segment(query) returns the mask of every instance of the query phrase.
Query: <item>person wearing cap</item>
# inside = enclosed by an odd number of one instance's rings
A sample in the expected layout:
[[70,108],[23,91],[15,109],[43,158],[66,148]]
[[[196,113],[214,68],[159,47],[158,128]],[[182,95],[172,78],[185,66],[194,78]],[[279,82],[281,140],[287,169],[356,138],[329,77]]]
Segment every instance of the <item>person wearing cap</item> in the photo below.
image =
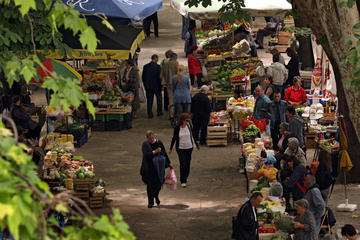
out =
[[271,101],[264,93],[264,92],[263,88],[259,85],[258,85],[255,90],[256,98],[253,117],[257,120],[260,120],[265,119],[269,120],[271,116],[270,113],[270,109],[269,109]]
[[293,79],[294,85],[289,87],[286,91],[285,94],[285,99],[288,103],[296,108],[299,107],[303,106],[307,101],[307,96],[305,91],[301,86],[301,77],[299,76],[295,76]]
[[275,91],[283,92],[283,86],[288,76],[288,72],[284,65],[278,61],[280,61],[280,55],[273,55],[273,63],[269,66],[267,71],[267,75],[271,76],[273,81],[272,83],[275,89]]
[[188,59],[188,71],[190,75],[191,83],[191,85],[195,86],[194,85],[196,81],[198,87],[200,87],[203,85],[201,80],[202,78],[202,73],[201,64],[199,60],[196,56],[198,48],[197,46],[190,46],[188,52],[189,54],[187,55]]
[[167,89],[167,80],[169,73],[169,63],[171,59],[173,52],[172,50],[167,50],[165,53],[165,59],[163,59],[160,65],[161,67],[161,71],[160,78],[161,76],[162,85],[164,93],[164,110],[168,112],[169,100]]
[[277,92],[274,93],[274,98],[270,105],[271,122],[270,123],[271,134],[272,140],[275,145],[278,141],[280,136],[279,127],[280,123],[286,122],[286,110],[288,105],[286,101],[282,100],[281,99],[281,93],[277,91]]
[[156,96],[157,106],[157,116],[159,116],[163,115],[162,108],[162,88],[160,75],[161,69],[160,65],[156,62],[158,62],[158,55],[154,54],[151,58],[151,62],[143,66],[142,79],[146,93],[147,103],[147,110],[148,118],[153,118],[153,114],[152,110],[154,98],[154,94]]
[[206,142],[207,132],[207,128],[209,121],[211,111],[211,107],[209,99],[207,95],[210,88],[206,85],[204,85],[200,88],[200,92],[194,95],[192,99],[191,108],[193,127],[194,133],[194,137],[195,141],[199,141],[199,134],[201,130],[200,139],[200,144],[205,146]]
[[290,105],[291,106],[288,106],[286,111],[286,115],[288,119],[290,136],[293,137],[297,138],[297,139],[299,142],[299,146],[306,151],[304,133],[304,122],[302,118],[297,114],[296,115],[296,111],[294,107]]

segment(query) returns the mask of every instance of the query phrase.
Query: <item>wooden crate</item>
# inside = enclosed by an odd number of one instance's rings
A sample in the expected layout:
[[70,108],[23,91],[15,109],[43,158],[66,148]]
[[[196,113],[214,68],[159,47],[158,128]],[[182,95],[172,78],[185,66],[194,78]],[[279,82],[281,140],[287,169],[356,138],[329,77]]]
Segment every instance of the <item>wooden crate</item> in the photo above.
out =
[[210,127],[209,125],[207,132],[207,145],[210,146],[217,146],[221,145],[226,146],[228,141],[227,142],[228,128],[225,124],[224,126],[218,126]]
[[73,180],[74,190],[77,191],[88,191],[95,186],[95,180],[94,178],[92,179],[75,179]]
[[317,148],[316,137],[316,133],[309,133],[305,134],[305,140],[306,148],[308,149]]
[[105,200],[104,196],[98,196],[96,197],[90,197],[89,203],[89,207],[93,209],[94,208],[102,208],[104,205],[104,198]]
[[74,195],[79,198],[84,200],[84,199],[88,200],[90,196],[89,191],[76,191]]

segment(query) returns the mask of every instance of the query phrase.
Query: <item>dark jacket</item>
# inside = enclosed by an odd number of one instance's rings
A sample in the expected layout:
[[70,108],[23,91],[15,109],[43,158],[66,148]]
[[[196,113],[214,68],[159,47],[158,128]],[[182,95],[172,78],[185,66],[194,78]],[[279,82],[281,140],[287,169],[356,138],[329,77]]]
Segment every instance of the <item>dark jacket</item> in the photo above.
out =
[[[179,149],[179,139],[180,127],[178,124],[174,129],[173,136],[171,142],[170,150],[172,150],[175,143],[176,149],[177,152]],[[189,128],[191,139],[193,145],[193,147],[195,142],[196,147],[198,147],[198,143],[194,140],[193,135],[193,130],[191,125],[189,124],[186,126]]]
[[287,85],[293,85],[293,80],[294,76],[300,76],[299,67],[299,57],[297,56],[292,58],[291,58],[286,67],[288,70],[288,78],[286,82]]
[[316,224],[315,219],[312,213],[308,208],[305,213],[301,219],[298,215],[295,220],[295,221],[299,222],[304,225],[304,229],[300,228],[296,228],[295,231],[295,240],[314,240],[318,239],[317,236],[316,228]]
[[[273,149],[280,152],[280,154],[284,154],[286,149],[287,149],[288,145],[289,134],[287,134],[284,139],[282,143],[282,149],[280,150],[276,142],[275,144],[274,142]],[[281,135],[279,139],[279,141],[282,136],[283,135]]]
[[11,117],[14,121],[17,127],[21,127],[24,129],[28,129],[29,127],[29,122],[31,118],[30,117],[28,113],[20,106],[18,106],[14,104],[11,113]]
[[151,152],[154,150],[158,148],[159,146],[161,149],[161,155],[165,156],[166,160],[165,166],[166,168],[168,167],[170,163],[170,159],[169,159],[164,147],[163,143],[159,140],[158,140],[153,144],[152,144],[148,141],[144,141],[142,145],[142,149],[143,157],[141,166],[140,171],[140,175],[142,176],[142,180],[145,184],[149,184],[157,186],[161,186],[162,184],[163,183],[159,181],[159,176],[153,163],[153,158],[156,156]]
[[309,203],[309,209],[313,214],[315,218],[316,219],[320,219],[325,213],[326,204],[319,189],[317,185],[316,184],[311,187],[312,188],[307,189],[305,196],[305,198]]
[[284,181],[283,185],[286,189],[291,190],[294,200],[298,200],[304,197],[305,193],[304,191],[306,191],[304,185],[304,177],[306,173],[306,169],[304,165],[300,164],[294,168],[292,173],[289,179],[285,180],[285,183]]
[[157,92],[162,90],[160,74],[161,73],[161,69],[160,65],[152,61],[151,62],[145,65],[144,64],[142,75],[142,80],[146,91],[150,91]]
[[319,188],[321,191],[326,189],[330,187],[333,183],[333,179],[331,175],[330,171],[326,164],[322,163],[319,163],[315,176],[316,178],[316,182],[319,186]]
[[275,126],[276,120],[277,107],[279,103],[280,118],[280,122],[277,124],[283,123],[281,122],[286,122],[286,114],[285,114],[288,104],[286,101],[282,100],[279,100],[281,101],[277,103],[274,101],[273,100],[270,104],[270,107],[271,121],[270,126],[272,130]]
[[193,98],[192,99],[191,108],[191,112],[193,115],[193,119],[209,119],[211,111],[211,107],[209,99],[207,95],[203,93],[200,92],[200,93],[195,94]]
[[[239,227],[239,234],[238,236],[234,236],[236,240],[257,240],[259,239],[258,230],[257,232],[258,226],[258,221],[255,220],[254,212],[251,204],[248,200],[240,209],[237,216],[238,222],[240,226]],[[255,209],[255,213],[257,214],[256,207]]]
[[294,137],[298,139],[299,143],[300,148],[301,147],[305,144],[304,133],[304,122],[296,113],[296,115],[288,120],[289,126],[290,137]]

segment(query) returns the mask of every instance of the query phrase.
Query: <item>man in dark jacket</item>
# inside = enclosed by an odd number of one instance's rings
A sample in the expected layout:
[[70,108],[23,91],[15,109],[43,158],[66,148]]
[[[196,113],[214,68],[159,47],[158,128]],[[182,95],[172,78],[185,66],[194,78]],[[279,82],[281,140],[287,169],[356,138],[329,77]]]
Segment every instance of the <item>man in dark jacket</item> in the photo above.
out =
[[295,108],[292,106],[288,106],[286,111],[286,115],[288,119],[289,127],[290,137],[294,137],[298,139],[300,148],[302,148],[306,154],[305,142],[304,133],[304,122],[298,114],[296,114]]
[[279,127],[281,123],[286,122],[286,110],[288,105],[286,101],[282,100],[281,99],[281,94],[278,90],[274,94],[274,99],[271,103],[270,105],[271,121],[270,126],[271,130],[271,134],[272,140],[274,145],[278,143],[278,141],[280,138],[280,131]]
[[209,121],[211,111],[211,107],[209,99],[207,95],[208,91],[209,91],[209,87],[205,85],[204,84],[201,88],[199,93],[195,94],[192,100],[191,107],[191,112],[193,116],[192,118],[194,130],[194,137],[195,141],[199,141],[199,133],[201,130],[200,139],[200,144],[205,146],[206,142],[207,132],[207,128]]
[[161,80],[160,76],[161,68],[159,64],[157,64],[158,60],[158,55],[152,55],[151,59],[152,61],[144,66],[143,68],[142,79],[146,93],[147,101],[147,110],[148,116],[149,118],[153,118],[152,106],[153,106],[154,95],[156,95],[157,107],[157,115],[159,116],[163,115],[162,110],[162,89]]
[[232,238],[238,240],[258,240],[259,238],[258,230],[259,224],[257,217],[257,212],[256,208],[259,206],[263,199],[263,195],[259,192],[255,192],[245,204],[243,204],[238,213],[236,222],[236,226],[234,226]]

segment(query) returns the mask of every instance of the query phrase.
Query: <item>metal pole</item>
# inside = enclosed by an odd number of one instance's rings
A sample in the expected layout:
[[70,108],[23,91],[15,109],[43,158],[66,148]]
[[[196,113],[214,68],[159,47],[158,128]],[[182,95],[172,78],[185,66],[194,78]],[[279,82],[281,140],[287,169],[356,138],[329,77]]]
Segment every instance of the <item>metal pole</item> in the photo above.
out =
[[345,205],[348,205],[348,196],[347,187],[346,172],[345,168],[343,168],[344,180],[345,195]]

